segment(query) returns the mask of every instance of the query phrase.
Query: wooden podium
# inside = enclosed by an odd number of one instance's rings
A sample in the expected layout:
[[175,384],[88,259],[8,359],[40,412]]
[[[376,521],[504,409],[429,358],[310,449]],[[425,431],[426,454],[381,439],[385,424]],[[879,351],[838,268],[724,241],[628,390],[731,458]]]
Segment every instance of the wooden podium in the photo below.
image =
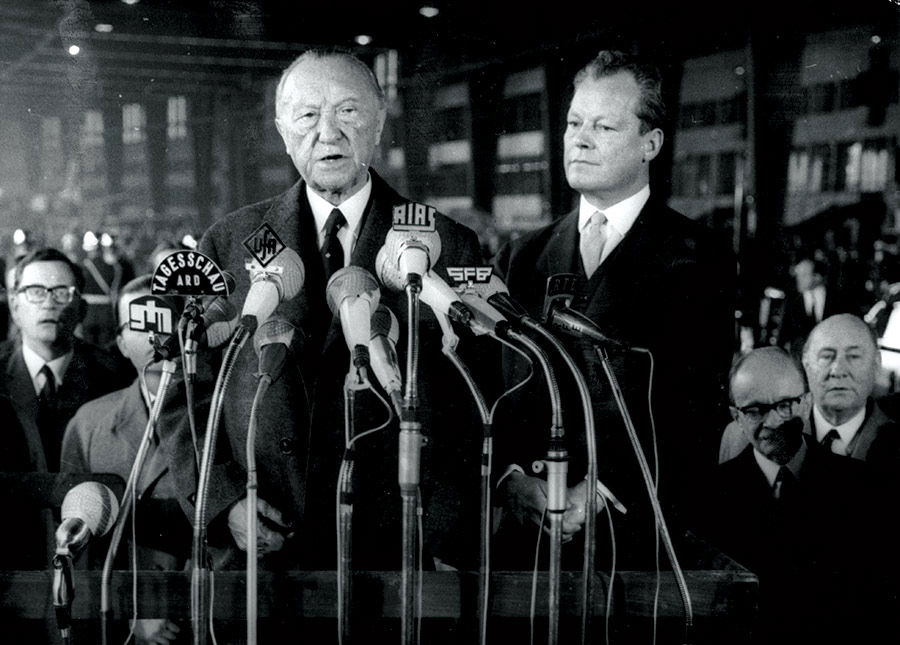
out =
[[[685,573],[695,612],[695,643],[747,643],[756,611],[757,577],[734,563],[726,570],[689,570]],[[299,571],[259,572],[259,620],[333,619],[336,615],[336,576],[334,571],[310,572]],[[475,624],[478,576],[474,572],[425,572],[423,578],[423,620],[447,619]],[[48,571],[0,572],[0,619],[53,620],[51,597],[52,573]],[[137,602],[140,616],[190,621],[190,573],[183,572],[138,571]],[[354,621],[363,624],[369,619],[400,618],[400,577],[398,572],[358,572],[354,579]],[[615,575],[611,606],[611,618],[647,625],[654,612],[656,572],[624,571]],[[504,625],[527,622],[530,610],[532,578],[531,572],[494,572],[491,579],[490,621]],[[243,571],[227,571],[214,574],[216,618],[239,622],[245,618],[245,575]],[[98,621],[100,597],[100,574],[96,571],[74,571],[75,596],[72,611],[74,621]],[[683,617],[683,605],[671,571],[661,573],[657,615],[663,623],[680,624]],[[132,572],[115,571],[111,583],[112,612],[116,621],[130,618],[132,610]],[[573,620],[580,614],[580,572],[564,572],[561,585],[561,614]],[[593,615],[603,622],[607,605],[608,576],[596,574]],[[538,573],[536,615],[546,617],[546,572]],[[505,643],[503,633],[494,639]]]

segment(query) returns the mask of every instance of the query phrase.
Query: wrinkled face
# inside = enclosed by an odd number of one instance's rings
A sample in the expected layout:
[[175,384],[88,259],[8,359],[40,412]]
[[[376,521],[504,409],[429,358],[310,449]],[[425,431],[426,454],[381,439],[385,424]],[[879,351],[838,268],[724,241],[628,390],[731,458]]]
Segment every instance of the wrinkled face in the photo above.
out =
[[[49,294],[40,302],[34,303],[29,301],[25,294],[16,292],[11,301],[11,309],[14,320],[21,330],[23,342],[39,353],[41,348],[57,349],[64,352],[72,345],[75,329],[80,320],[81,303],[80,294],[76,293],[69,304],[60,304]],[[59,261],[40,261],[31,263],[23,268],[18,289],[30,286],[41,286],[47,288],[75,286],[75,278],[68,265]]]
[[[153,347],[150,341],[150,336],[148,332],[131,330],[128,325],[129,317],[129,306],[131,302],[140,297],[150,295],[150,291],[139,291],[123,295],[119,300],[118,307],[118,318],[120,325],[116,341],[119,349],[123,356],[128,359],[139,373],[152,358],[154,353]],[[157,363],[154,368],[161,369],[161,363]]]
[[658,154],[663,138],[662,130],[653,129],[641,135],[641,122],[637,115],[640,98],[639,87],[632,74],[624,71],[597,79],[585,78],[576,88],[568,113],[564,140],[566,177],[570,186],[584,195],[596,205],[603,207],[613,204],[634,194],[649,181],[649,163]]
[[796,452],[800,445],[805,420],[810,410],[810,399],[798,370],[786,359],[764,357],[760,360],[746,362],[732,381],[732,415],[756,450],[769,459],[779,464],[786,464]]
[[286,80],[276,108],[276,126],[284,141],[286,149],[299,173],[312,189],[327,199],[331,196],[349,197],[365,184],[369,167],[382,133],[386,113],[363,70],[340,56],[306,60],[297,66]]
[[867,399],[871,395],[880,366],[880,356],[864,324],[857,319],[847,316],[837,316],[825,320],[812,331],[803,360],[815,404],[825,413],[838,413],[847,418],[865,406]]

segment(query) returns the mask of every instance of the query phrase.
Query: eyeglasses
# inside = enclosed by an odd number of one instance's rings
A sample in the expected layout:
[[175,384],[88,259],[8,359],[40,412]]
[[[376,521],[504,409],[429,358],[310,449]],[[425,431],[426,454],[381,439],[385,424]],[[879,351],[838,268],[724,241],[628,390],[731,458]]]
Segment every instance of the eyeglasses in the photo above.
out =
[[61,305],[69,304],[73,299],[78,289],[74,286],[62,286],[46,287],[42,285],[25,285],[16,290],[17,294],[24,294],[27,301],[34,304],[38,304],[44,302],[50,294],[54,303]]
[[770,404],[760,403],[742,407],[734,407],[748,422],[755,423],[759,423],[773,410],[784,419],[789,419],[795,410],[795,406],[801,402],[805,393],[795,397],[785,398]]

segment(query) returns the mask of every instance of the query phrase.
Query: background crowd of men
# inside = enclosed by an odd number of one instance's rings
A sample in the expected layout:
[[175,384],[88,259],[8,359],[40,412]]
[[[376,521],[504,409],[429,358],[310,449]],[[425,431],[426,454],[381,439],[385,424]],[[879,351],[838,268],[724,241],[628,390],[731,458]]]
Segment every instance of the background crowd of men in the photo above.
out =
[[[600,356],[591,340],[566,336],[563,343],[587,381],[596,424],[600,480],[628,511],[614,517],[621,567],[653,569],[660,549],[650,495],[658,495],[674,535],[694,534],[760,576],[759,642],[833,642],[894,627],[896,559],[889,511],[900,473],[900,436],[890,399],[883,408],[872,398],[880,359],[876,339],[862,319],[847,313],[830,317],[829,302],[814,284],[806,301],[790,307],[816,321],[792,334],[791,354],[775,347],[748,349],[735,363],[733,261],[703,226],[670,209],[649,189],[650,167],[665,142],[659,72],[650,64],[623,52],[603,51],[576,75],[563,139],[566,179],[580,197],[575,210],[503,247],[492,263],[515,301],[540,320],[548,277],[575,275],[571,308],[593,320],[610,337],[643,353],[609,346],[608,358],[656,478],[652,492],[645,485]],[[407,202],[370,167],[386,118],[384,96],[369,68],[347,53],[313,50],[287,67],[277,88],[275,125],[302,179],[282,194],[224,216],[203,235],[198,248],[237,279],[229,298],[239,310],[250,289],[242,241],[265,222],[305,264],[304,290],[275,310],[296,332],[286,367],[269,391],[257,432],[259,547],[263,566],[275,569],[335,567],[335,503],[338,468],[345,451],[343,385],[349,358],[340,323],[326,304],[325,285],[335,270],[353,264],[377,276],[376,257],[392,224],[392,209]],[[149,276],[140,276],[116,289],[118,359],[75,335],[86,314],[84,272],[60,251],[42,248],[16,264],[9,308],[19,335],[0,346],[0,406],[10,424],[0,470],[115,473],[127,478],[159,381],[146,335],[122,325],[130,301],[149,292]],[[477,568],[481,421],[461,378],[444,364],[439,320],[423,306],[420,333],[420,408],[427,437],[422,456],[425,561],[462,569]],[[546,381],[537,373],[496,412],[494,478],[499,516],[495,568],[531,569],[547,502],[547,481],[538,467],[546,452],[550,412]],[[183,388],[177,383],[167,398],[159,432],[138,485],[145,531],[138,534],[143,568],[180,569],[188,559],[198,464],[184,409]],[[222,441],[210,484],[209,535],[217,566],[241,567],[247,532],[245,444],[258,359],[249,345],[240,353],[222,416]],[[398,569],[400,518],[395,424],[361,438],[355,473],[354,568]],[[596,488],[587,478],[585,427],[572,380],[558,367],[570,464],[564,528],[564,564],[579,570],[586,501]],[[487,393],[496,397],[537,370],[483,338],[463,334],[459,352]],[[484,264],[474,232],[439,214],[435,222],[443,250],[431,270],[449,282],[448,267]],[[1,552],[5,569],[46,568],[48,561],[41,532],[53,523],[35,521]],[[159,618],[141,622],[137,641],[167,643],[183,638],[175,621]],[[385,411],[375,397],[361,396],[355,413],[360,430],[381,424]],[[198,411],[207,406],[217,357],[209,351],[199,377]],[[405,294],[382,287],[380,300],[407,326]],[[597,531],[598,553],[607,553],[611,533]],[[407,348],[402,334],[396,350],[403,365]]]

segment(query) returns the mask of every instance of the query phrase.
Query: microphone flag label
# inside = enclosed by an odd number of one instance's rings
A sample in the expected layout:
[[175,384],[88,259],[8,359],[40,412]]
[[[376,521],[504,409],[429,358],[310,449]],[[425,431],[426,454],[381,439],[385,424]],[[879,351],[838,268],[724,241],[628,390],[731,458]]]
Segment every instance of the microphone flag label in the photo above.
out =
[[551,275],[547,280],[543,312],[543,316],[546,321],[549,312],[557,302],[562,302],[565,306],[569,305],[574,297],[579,278],[576,274],[565,273]]
[[154,272],[151,285],[151,293],[157,295],[201,296],[220,295],[225,296],[230,295],[226,279],[222,271],[213,260],[198,251],[188,250],[180,250],[167,255],[160,263]]
[[284,250],[285,246],[275,231],[269,223],[264,222],[243,241],[243,245],[250,253],[260,267],[265,267]]
[[447,272],[450,278],[454,282],[454,286],[470,286],[474,284],[485,284],[489,283],[492,276],[492,266],[463,266],[461,267],[448,267]]
[[435,219],[436,209],[429,205],[413,202],[394,206],[392,220],[392,229],[399,231],[435,231]]
[[174,327],[175,312],[164,300],[152,295],[138,297],[130,302],[128,326],[132,331],[143,332],[152,332],[158,334],[172,334]]

